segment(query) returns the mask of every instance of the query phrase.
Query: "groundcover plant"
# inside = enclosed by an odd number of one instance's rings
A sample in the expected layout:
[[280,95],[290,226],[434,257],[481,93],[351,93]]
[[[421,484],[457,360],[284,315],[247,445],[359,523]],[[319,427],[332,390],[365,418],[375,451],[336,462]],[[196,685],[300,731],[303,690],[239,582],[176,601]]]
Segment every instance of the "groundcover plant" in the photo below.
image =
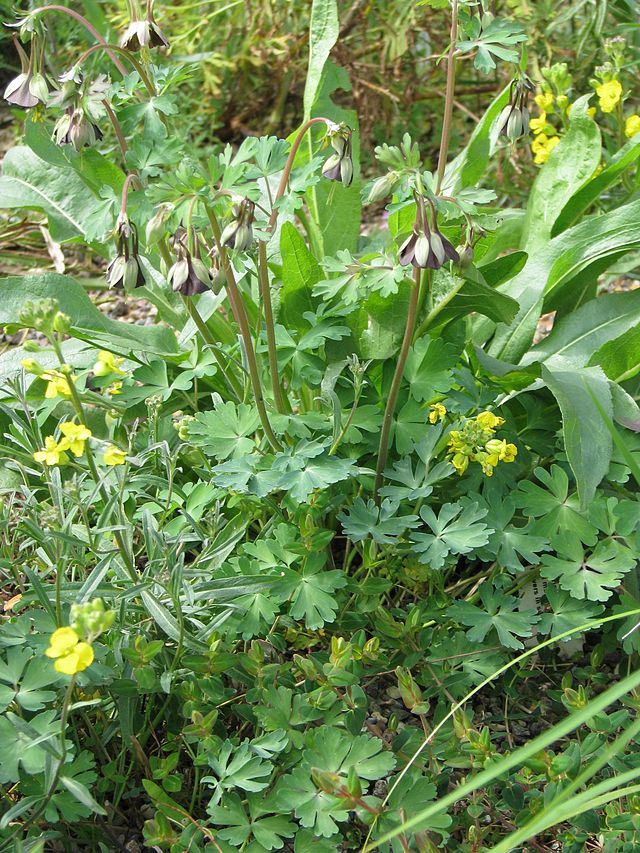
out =
[[[0,205],[18,221],[28,212],[46,222],[49,243],[102,259],[108,287],[150,302],[158,313],[155,325],[128,324],[101,314],[79,279],[52,271],[0,278],[0,323],[23,340],[0,356],[3,617],[0,626],[0,851],[159,850],[174,853],[381,851],[640,850],[639,674],[640,431],[640,289],[601,291],[601,275],[615,263],[631,270],[640,247],[640,119],[628,102],[634,60],[620,38],[605,42],[589,91],[576,91],[566,63],[530,70],[525,30],[484,3],[451,2],[440,153],[431,169],[408,134],[377,148],[378,174],[362,182],[357,115],[344,106],[349,77],[329,58],[340,34],[336,0],[314,0],[310,13],[308,72],[300,128],[290,138],[254,137],[204,158],[182,130],[181,67],[156,57],[170,42],[148,7],[133,3],[120,42],[110,44],[78,13],[57,5],[32,9],[13,29],[23,71],[6,87],[5,100],[25,110],[23,140],[4,157]],[[488,76],[499,66],[508,83],[487,108],[464,147],[452,151],[457,69],[464,61]],[[57,81],[48,77],[46,20],[61,13],[88,31],[89,45]],[[530,146],[533,162],[526,208],[513,207],[492,168]],[[534,344],[540,316],[556,311],[552,332]],[[363,229],[362,208],[386,213]]]

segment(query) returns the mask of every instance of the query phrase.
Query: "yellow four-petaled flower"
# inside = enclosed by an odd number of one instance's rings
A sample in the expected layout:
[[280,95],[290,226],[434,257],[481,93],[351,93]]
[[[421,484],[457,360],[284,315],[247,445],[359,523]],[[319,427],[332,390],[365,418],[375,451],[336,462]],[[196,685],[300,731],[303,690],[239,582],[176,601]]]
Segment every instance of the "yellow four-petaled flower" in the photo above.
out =
[[114,445],[110,445],[106,450],[103,457],[103,460],[106,465],[115,466],[123,465],[126,461],[126,452]]
[[596,87],[596,93],[599,99],[599,104],[601,109],[604,113],[608,113],[612,112],[621,99],[623,90],[620,80],[614,79],[606,82],[602,83]]

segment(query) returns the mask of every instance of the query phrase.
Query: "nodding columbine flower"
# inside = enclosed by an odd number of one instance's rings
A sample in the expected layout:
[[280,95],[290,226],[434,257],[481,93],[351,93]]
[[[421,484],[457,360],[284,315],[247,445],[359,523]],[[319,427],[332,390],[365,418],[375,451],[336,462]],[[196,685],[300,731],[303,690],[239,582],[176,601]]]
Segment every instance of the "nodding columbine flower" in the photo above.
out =
[[88,119],[83,109],[68,107],[63,115],[54,126],[53,137],[58,145],[71,144],[77,151],[86,146],[90,147],[94,145],[96,141],[102,138],[102,134],[99,128]]
[[106,271],[106,280],[110,288],[130,290],[145,284],[145,276],[139,254],[139,245],[136,225],[130,222],[125,212],[118,215],[115,229],[118,254],[109,264]]
[[416,197],[417,203],[417,214],[412,233],[402,245],[398,252],[398,262],[402,265],[412,264],[415,268],[427,268],[436,270],[442,267],[447,259],[458,263],[460,258],[452,243],[438,230],[435,208],[430,202],[432,213],[432,227],[429,226],[423,197]]
[[190,297],[208,291],[211,285],[211,279],[209,271],[198,255],[198,249],[195,235],[192,231],[190,240],[191,252],[186,244],[188,239],[185,230],[180,228],[173,237],[171,242],[177,256],[177,260],[169,270],[167,274],[167,278],[173,290],[180,293],[184,296]]
[[237,251],[246,251],[251,245],[253,241],[253,231],[252,226],[254,219],[255,204],[250,199],[243,199],[241,203],[233,206],[233,218],[224,229],[221,235],[220,241],[222,245]]
[[529,133],[530,115],[528,108],[529,95],[534,89],[533,83],[526,75],[522,75],[513,81],[511,85],[509,104],[502,110],[495,123],[494,130],[497,136],[504,136],[513,143]]
[[334,152],[328,158],[322,168],[322,175],[329,180],[340,181],[345,187],[349,187],[353,181],[352,140],[352,130],[344,124],[338,125],[333,124],[328,127],[327,135]]
[[121,39],[120,46],[128,50],[136,51],[142,48],[169,47],[169,41],[155,21],[153,13],[153,0],[147,3],[147,12],[145,20],[134,19],[128,26]]
[[178,259],[170,269],[167,275],[168,280],[173,290],[189,297],[205,292],[210,289],[210,276],[205,264],[198,258],[193,258],[184,247],[178,251]]
[[36,46],[33,38],[29,58],[15,37],[14,42],[21,61],[21,73],[8,84],[4,92],[4,98],[9,103],[26,108],[34,107],[39,103],[45,103],[49,93],[47,84],[43,75],[34,71]]

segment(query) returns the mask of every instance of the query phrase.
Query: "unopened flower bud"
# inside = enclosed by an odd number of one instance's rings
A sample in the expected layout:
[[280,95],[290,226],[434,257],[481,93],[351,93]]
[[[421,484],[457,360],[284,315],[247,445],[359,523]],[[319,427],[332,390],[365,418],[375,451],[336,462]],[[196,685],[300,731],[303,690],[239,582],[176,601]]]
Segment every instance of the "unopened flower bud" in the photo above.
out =
[[371,187],[367,200],[369,203],[373,203],[381,201],[388,197],[397,181],[397,174],[394,172],[388,172],[386,175],[382,176],[375,181]]
[[174,205],[170,203],[164,203],[159,205],[153,216],[148,220],[145,231],[146,242],[148,246],[156,243],[166,235],[166,225],[174,209]]

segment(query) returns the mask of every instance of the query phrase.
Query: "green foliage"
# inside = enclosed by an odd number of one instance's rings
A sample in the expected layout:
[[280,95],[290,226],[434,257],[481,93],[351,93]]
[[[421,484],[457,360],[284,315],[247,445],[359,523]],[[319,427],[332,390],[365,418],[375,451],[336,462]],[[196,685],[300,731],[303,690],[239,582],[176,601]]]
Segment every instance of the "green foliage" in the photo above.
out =
[[[600,38],[626,16],[621,4],[588,24],[585,3],[549,11],[541,41],[539,11],[513,1],[496,17],[482,4],[461,4],[452,45],[448,3],[357,3],[344,10],[333,0],[314,0],[304,17],[296,3],[252,5],[250,33],[234,3],[198,9],[182,5],[162,10],[173,50],[117,51],[128,73],[99,78],[110,57],[101,47],[83,58],[83,71],[28,113],[21,142],[7,153],[0,183],[12,273],[21,239],[44,233],[50,256],[34,258],[35,271],[1,277],[0,323],[22,346],[0,353],[0,571],[4,579],[0,645],[0,851],[40,851],[45,842],[106,852],[130,825],[132,843],[172,853],[484,850],[521,849],[533,837],[549,847],[632,851],[640,842],[637,696],[640,610],[639,290],[630,287],[639,244],[638,143],[629,138],[633,45]],[[247,119],[242,93],[261,76],[255,55],[284,56],[268,85],[296,92],[299,45],[308,41],[309,63],[294,122],[312,121],[284,139],[284,101],[256,134],[223,146],[194,132],[209,106],[193,109],[188,95],[201,81],[219,109],[232,89],[226,57],[233,56],[239,129]],[[156,309],[149,325],[111,319],[94,293],[96,266],[108,258],[107,285]],[[529,51],[586,28],[603,52],[568,69]],[[439,96],[439,74],[461,67],[470,77],[457,91],[450,75],[442,124],[414,93]],[[23,24],[24,47],[53,67],[39,9]],[[387,87],[396,118],[356,111],[363,92]],[[369,139],[385,123],[401,128],[374,150],[383,174],[372,175]],[[230,44],[189,53],[217,19]],[[85,13],[106,37],[113,8],[86,3]],[[525,103],[536,87],[548,114],[529,129]],[[345,61],[366,25],[378,41]],[[473,129],[457,106],[472,88],[474,115]],[[609,109],[602,87],[620,80],[619,100]],[[405,72],[376,77],[370,57],[384,57],[384,68]],[[411,132],[428,113],[427,147]],[[553,329],[540,340],[540,316],[553,311]]]

